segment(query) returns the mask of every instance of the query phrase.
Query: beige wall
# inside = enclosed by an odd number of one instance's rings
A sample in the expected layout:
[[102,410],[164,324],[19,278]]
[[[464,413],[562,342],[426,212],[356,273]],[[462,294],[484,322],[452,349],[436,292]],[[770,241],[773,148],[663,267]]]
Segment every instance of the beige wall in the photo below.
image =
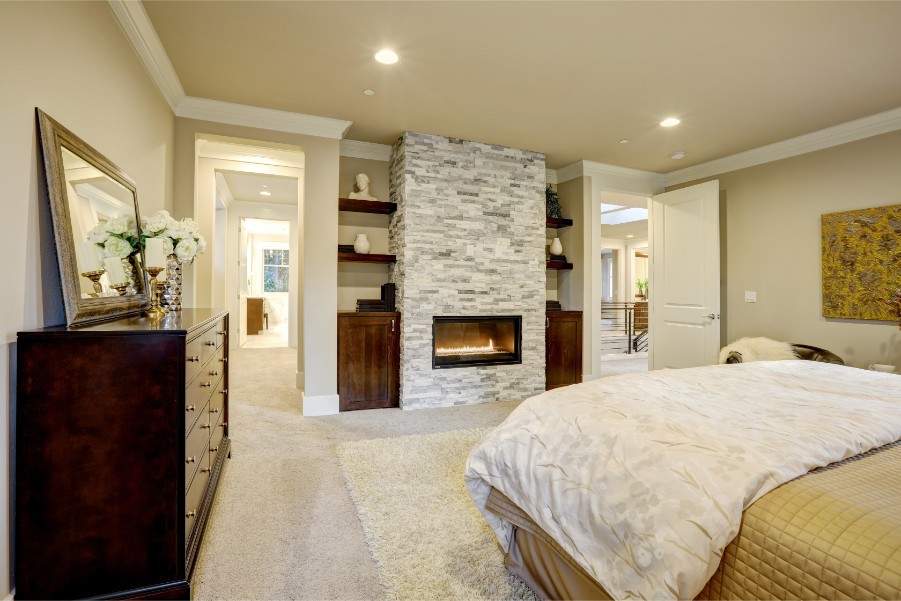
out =
[[2,218],[0,222],[0,250],[7,259],[3,268],[3,299],[0,303],[0,325],[4,334],[0,354],[0,517],[0,598],[5,598],[10,590],[9,487],[8,422],[15,375],[8,369],[17,331],[64,322],[49,218],[34,109],[42,109],[120,167],[136,182],[141,213],[147,215],[161,208],[172,209],[173,116],[114,19],[107,2],[0,2],[0,55],[3,61],[0,101],[0,164],[3,168]]
[[[823,319],[821,308],[821,261],[820,216],[825,213],[897,204],[901,203],[901,132],[894,132],[820,151],[719,175],[721,193],[722,247],[725,283],[723,299],[725,338],[730,341],[743,336],[762,336],[823,347],[838,354],[850,365],[861,367],[876,362],[901,365],[901,332],[896,325],[855,320]],[[744,303],[744,291],[757,291],[757,303]]]
[[[338,263],[338,309],[344,311],[355,311],[357,299],[375,299],[380,298],[382,284],[389,281],[389,266],[381,264],[349,263]],[[347,157],[340,157],[339,190],[341,197],[346,198],[353,189],[356,173],[366,173],[370,179],[370,194],[381,201],[389,201],[389,162]],[[388,254],[388,216],[358,213],[344,212],[339,214],[338,244],[353,244],[357,233],[365,233],[371,242],[371,253]]]
[[[298,226],[303,259],[298,275],[303,293],[298,302],[300,348],[317,349],[310,353],[298,353],[298,384],[304,388],[305,412],[308,400],[322,399],[337,406],[337,269],[339,173],[339,140],[189,119],[177,118],[175,125],[175,161],[174,196],[176,217],[192,216],[199,220],[213,219],[212,215],[195,215],[195,139],[200,134],[231,137],[261,142],[271,142],[301,147],[304,153],[305,173]],[[196,288],[211,287],[212,269],[206,270],[201,263],[194,276]],[[199,260],[213,261],[211,257],[202,256]]]

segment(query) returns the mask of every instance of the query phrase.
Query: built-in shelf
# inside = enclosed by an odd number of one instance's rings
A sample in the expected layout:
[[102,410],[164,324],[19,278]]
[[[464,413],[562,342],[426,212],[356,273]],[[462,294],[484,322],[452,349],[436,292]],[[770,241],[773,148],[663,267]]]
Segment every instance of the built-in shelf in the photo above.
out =
[[571,263],[559,261],[546,261],[546,269],[569,270],[573,269],[573,264]]
[[352,252],[342,252],[338,251],[338,262],[354,262],[371,263],[390,264],[396,262],[396,256],[392,254],[363,254]]
[[571,219],[564,218],[546,217],[546,227],[555,229],[559,228],[568,227],[573,225],[573,220]]
[[397,208],[397,203],[380,201],[373,201],[358,199],[339,198],[339,211],[379,214],[390,214],[395,212]]

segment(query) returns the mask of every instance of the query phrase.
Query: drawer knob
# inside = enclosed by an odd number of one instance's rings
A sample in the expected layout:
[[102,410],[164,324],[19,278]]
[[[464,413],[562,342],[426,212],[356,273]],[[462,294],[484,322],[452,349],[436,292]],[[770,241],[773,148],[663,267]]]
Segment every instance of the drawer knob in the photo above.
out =
[[219,449],[218,446],[216,447],[212,447],[210,448],[210,452],[218,452]]
[[227,394],[228,390],[229,389],[224,389],[218,392],[221,392],[219,393],[224,395]]
[[200,383],[200,387],[211,387],[212,383],[211,381],[207,381],[209,382],[204,382]]
[[193,355],[195,356],[190,356],[187,358],[188,362],[198,362],[201,360],[200,359],[199,355]]
[[212,468],[201,468],[201,473],[208,473],[212,471]]
[[188,464],[195,463],[196,461],[196,456],[191,456],[186,459],[186,463]]
[[192,412],[196,410],[196,404],[191,404],[186,407],[186,412]]
[[228,422],[224,422],[220,424],[219,423],[220,427],[226,428],[228,424],[226,423]]
[[207,346],[214,346],[216,345],[215,341],[206,341],[203,343]]
[[209,429],[212,427],[209,423],[205,423],[200,426],[202,430],[203,429]]
[[219,413],[220,409],[218,408],[212,408],[214,409],[210,409],[210,413],[217,414],[215,413]]
[[219,335],[225,336],[224,335],[227,333],[224,331],[220,331],[216,333]]
[[211,370],[209,375],[214,376],[218,376],[219,374],[220,373],[216,370],[213,370],[212,372]]
[[196,516],[196,511],[192,510],[187,512],[186,512],[185,516],[187,517],[185,518],[192,518]]

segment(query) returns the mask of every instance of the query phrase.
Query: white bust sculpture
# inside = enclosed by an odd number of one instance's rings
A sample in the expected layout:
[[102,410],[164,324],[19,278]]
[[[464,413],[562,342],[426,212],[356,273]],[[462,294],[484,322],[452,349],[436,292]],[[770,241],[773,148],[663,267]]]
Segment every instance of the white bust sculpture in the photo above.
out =
[[349,195],[349,199],[358,199],[375,201],[379,199],[372,196],[369,191],[370,178],[364,173],[356,174],[355,180],[356,186],[355,185],[357,191],[352,191]]

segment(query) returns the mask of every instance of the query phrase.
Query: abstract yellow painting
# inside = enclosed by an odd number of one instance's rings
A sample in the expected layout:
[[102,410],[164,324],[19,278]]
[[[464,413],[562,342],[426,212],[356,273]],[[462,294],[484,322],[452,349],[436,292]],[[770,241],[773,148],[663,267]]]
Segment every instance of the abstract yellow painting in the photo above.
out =
[[901,288],[901,205],[889,206],[826,214],[822,215],[822,300],[824,317],[875,320],[895,320],[890,302],[894,292]]

